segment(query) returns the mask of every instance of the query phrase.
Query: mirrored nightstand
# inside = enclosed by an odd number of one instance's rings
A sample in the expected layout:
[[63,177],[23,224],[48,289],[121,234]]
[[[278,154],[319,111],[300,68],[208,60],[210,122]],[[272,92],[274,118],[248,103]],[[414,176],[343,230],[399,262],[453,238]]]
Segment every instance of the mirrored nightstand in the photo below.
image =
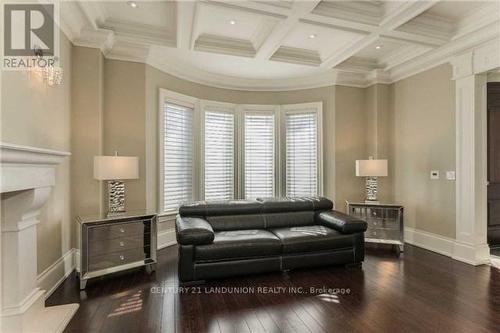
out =
[[403,217],[404,209],[402,205],[388,204],[356,203],[346,201],[347,214],[366,220],[368,227],[365,233],[365,242],[371,243],[390,244],[394,247],[398,256],[404,251],[404,221]]
[[157,235],[156,214],[150,214],[142,212],[129,212],[113,216],[98,215],[94,216],[78,217],[79,247],[80,258],[79,265],[80,289],[85,289],[86,283],[89,279],[133,268],[145,266],[149,273],[155,270],[157,259]]

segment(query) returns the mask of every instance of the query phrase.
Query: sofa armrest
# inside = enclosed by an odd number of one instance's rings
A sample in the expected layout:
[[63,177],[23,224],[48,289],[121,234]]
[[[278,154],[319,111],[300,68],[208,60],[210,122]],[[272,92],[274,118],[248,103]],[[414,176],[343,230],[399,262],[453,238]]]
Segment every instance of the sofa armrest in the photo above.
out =
[[176,234],[177,242],[182,245],[200,245],[209,244],[213,242],[214,238],[214,232],[211,226],[205,219],[192,217],[181,217],[179,214],[176,219]]
[[361,219],[336,211],[332,210],[330,211],[325,211],[317,213],[315,217],[316,223],[326,226],[344,234],[349,234],[366,231],[367,227],[367,223]]

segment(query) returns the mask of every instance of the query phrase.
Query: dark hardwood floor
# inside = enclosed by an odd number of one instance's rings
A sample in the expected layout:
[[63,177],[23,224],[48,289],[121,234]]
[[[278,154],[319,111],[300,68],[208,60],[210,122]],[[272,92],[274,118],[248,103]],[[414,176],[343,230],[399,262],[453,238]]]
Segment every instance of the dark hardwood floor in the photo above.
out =
[[80,303],[80,308],[67,328],[67,332],[500,332],[500,270],[486,266],[474,267],[416,247],[408,246],[399,260],[393,253],[384,249],[369,250],[362,268],[331,267],[219,280],[185,290],[177,290],[176,264],[177,248],[171,247],[159,251],[159,261],[156,273],[149,275],[142,269],[116,276],[89,281],[85,291],[79,291],[77,278],[74,273],[61,285],[47,301],[47,306],[75,302]]

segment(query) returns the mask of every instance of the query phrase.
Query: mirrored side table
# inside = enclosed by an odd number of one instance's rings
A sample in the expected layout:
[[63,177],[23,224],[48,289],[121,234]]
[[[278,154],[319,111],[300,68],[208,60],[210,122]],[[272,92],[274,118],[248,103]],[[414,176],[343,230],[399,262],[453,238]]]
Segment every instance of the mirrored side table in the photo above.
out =
[[79,252],[80,256],[79,267],[80,289],[85,289],[86,284],[89,279],[133,268],[145,266],[150,273],[156,269],[157,257],[157,215],[143,212],[127,212],[122,214],[111,216],[101,215],[77,217],[79,242]]
[[398,256],[404,251],[404,207],[400,205],[390,204],[358,203],[350,202],[346,201],[347,214],[366,220],[368,227],[365,233],[365,242],[369,243],[392,244]]

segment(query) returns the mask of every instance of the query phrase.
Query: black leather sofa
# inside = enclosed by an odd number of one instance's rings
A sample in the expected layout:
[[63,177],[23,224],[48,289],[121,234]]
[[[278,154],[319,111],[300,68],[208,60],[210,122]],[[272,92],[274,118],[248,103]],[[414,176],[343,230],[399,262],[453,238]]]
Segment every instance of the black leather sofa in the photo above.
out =
[[176,236],[179,247],[179,278],[182,283],[222,277],[285,270],[312,266],[361,263],[364,258],[364,232],[367,226],[364,221],[333,210],[333,202],[325,198],[300,197],[302,198],[281,198],[259,199],[255,201],[239,200],[224,202],[196,202],[181,206],[176,221]]

